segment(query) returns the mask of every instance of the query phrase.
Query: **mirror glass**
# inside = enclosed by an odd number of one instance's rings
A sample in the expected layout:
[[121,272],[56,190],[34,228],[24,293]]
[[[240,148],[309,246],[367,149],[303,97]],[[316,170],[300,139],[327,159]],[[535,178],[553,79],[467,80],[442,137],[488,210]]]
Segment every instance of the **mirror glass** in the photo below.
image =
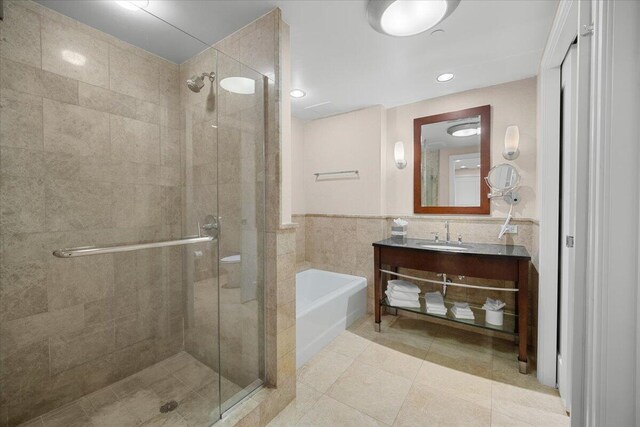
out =
[[487,183],[482,178],[488,176],[490,161],[491,105],[486,105],[455,111],[445,112],[436,115],[414,118],[414,213],[429,214],[490,214]]
[[493,190],[502,191],[511,190],[517,186],[519,179],[519,175],[516,169],[512,165],[506,164],[502,164],[496,166],[491,169],[487,177],[488,183]]
[[422,125],[420,130],[421,152],[421,206],[480,206],[481,158],[481,118],[478,114],[458,119],[426,124]]

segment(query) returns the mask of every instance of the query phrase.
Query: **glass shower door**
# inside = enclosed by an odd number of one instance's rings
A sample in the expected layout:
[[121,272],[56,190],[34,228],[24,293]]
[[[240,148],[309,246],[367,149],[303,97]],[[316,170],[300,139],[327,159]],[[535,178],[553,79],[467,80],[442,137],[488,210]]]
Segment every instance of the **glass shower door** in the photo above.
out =
[[220,372],[220,386],[221,408],[224,412],[264,382],[264,261],[263,257],[265,209],[264,154],[265,123],[264,118],[264,77],[228,56],[218,52],[217,72],[218,82],[218,208],[221,231],[219,242]]

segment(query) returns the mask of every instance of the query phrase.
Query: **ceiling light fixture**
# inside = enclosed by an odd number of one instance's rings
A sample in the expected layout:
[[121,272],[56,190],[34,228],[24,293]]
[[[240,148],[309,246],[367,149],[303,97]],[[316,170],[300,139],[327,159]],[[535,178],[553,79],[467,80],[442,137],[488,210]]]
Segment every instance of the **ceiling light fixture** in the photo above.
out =
[[470,136],[479,135],[481,130],[478,123],[465,123],[461,124],[452,126],[447,129],[447,133],[455,137],[466,137]]
[[146,8],[149,4],[149,0],[130,0],[132,1],[124,0],[116,0],[115,3],[116,3],[123,8],[131,11],[135,11]]
[[452,73],[444,73],[439,75],[438,75],[436,79],[439,82],[447,82],[453,79],[454,78],[454,74]]
[[255,81],[252,79],[244,77],[228,77],[220,80],[220,86],[224,89],[230,92],[238,94],[255,94]]
[[307,95],[306,94],[304,91],[303,91],[299,89],[292,89],[290,92],[290,96],[294,98],[301,98]]
[[402,37],[416,35],[434,27],[452,13],[458,5],[461,0],[432,0],[428,1],[412,0],[370,0],[368,6],[368,19],[371,26],[377,31],[381,33],[393,36]]

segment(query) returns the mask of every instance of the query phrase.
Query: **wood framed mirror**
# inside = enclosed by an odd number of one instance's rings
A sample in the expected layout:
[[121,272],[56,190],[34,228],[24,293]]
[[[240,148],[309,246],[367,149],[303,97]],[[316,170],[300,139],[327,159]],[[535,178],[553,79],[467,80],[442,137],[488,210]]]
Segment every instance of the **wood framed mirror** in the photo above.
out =
[[491,110],[490,105],[483,106],[414,119],[414,214],[471,214],[486,215],[490,214],[490,201],[488,197],[489,189],[484,179],[490,168],[490,144]]

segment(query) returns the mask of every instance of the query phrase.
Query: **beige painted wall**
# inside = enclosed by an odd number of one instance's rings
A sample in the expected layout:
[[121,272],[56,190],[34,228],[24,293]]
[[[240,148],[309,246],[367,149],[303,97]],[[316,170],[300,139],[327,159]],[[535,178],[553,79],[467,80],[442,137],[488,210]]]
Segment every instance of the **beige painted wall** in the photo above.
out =
[[[464,92],[388,109],[378,106],[304,123],[304,134],[302,143],[299,129],[295,150],[303,150],[294,159],[293,181],[296,188],[293,192],[293,213],[373,215],[413,215],[413,118],[489,104],[492,108],[491,145],[491,166],[507,162],[502,156],[504,133],[508,125],[517,124],[520,129],[520,157],[512,162],[522,176],[520,191],[522,202],[513,208],[515,218],[537,218],[536,131],[536,77],[508,83]],[[340,180],[317,182],[311,173],[344,169],[357,169],[361,171],[359,180]],[[393,152],[395,141],[404,141],[407,168],[400,170],[395,167]],[[509,206],[497,199],[492,201],[491,217],[505,217]]]
[[[491,166],[507,162],[502,156],[504,136],[507,125],[517,124],[520,129],[520,157],[512,162],[522,176],[520,191],[522,202],[514,208],[514,216],[518,218],[537,218],[536,199],[537,178],[536,169],[536,77],[508,83],[459,93],[392,108],[387,110],[387,128],[386,149],[388,161],[386,163],[386,213],[406,215],[413,213],[413,118],[431,115],[489,104],[491,108]],[[393,161],[393,148],[395,141],[404,141],[408,166],[401,171],[396,168]],[[504,217],[509,208],[502,200],[492,200],[491,216]]]
[[[382,210],[382,196],[381,155],[380,148],[383,144],[383,133],[384,109],[381,105],[306,123],[304,127],[304,165],[302,177],[298,174],[295,179],[301,179],[304,184],[304,204],[307,212],[334,214],[380,214]],[[343,170],[359,170],[359,177],[345,176],[333,178],[322,178],[317,181],[312,173],[338,171]]]

